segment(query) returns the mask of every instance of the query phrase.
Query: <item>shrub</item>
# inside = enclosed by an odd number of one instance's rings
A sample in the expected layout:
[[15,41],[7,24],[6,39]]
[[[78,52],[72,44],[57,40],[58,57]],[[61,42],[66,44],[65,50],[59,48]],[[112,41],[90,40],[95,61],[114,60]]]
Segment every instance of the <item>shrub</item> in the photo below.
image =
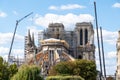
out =
[[48,80],[84,80],[82,77],[78,76],[49,76],[45,79]]
[[94,61],[82,60],[78,60],[74,61],[69,61],[61,62],[52,67],[50,71],[49,69],[49,76],[62,75],[75,75],[80,76],[86,80],[95,80],[96,78],[97,73],[96,66],[95,62]]

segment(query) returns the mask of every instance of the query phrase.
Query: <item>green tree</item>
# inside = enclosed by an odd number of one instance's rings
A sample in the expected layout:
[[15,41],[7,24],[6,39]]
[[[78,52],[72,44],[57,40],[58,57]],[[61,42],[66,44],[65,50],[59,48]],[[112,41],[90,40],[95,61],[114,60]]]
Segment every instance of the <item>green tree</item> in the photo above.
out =
[[8,66],[7,62],[4,62],[3,58],[0,56],[0,80],[8,80],[9,78],[9,73]]
[[18,69],[16,64],[11,64],[9,67],[9,76],[10,78],[19,71],[18,70]]
[[95,62],[94,61],[82,60],[77,60],[75,61],[69,61],[61,62],[54,66],[53,66],[49,72],[50,77],[51,76],[54,75],[52,76],[59,75],[75,75],[83,77],[85,80],[95,80],[96,78],[97,73],[96,68]]
[[49,75],[73,75],[73,71],[75,67],[75,65],[73,61],[64,61],[66,62],[61,62],[54,66],[53,66],[49,72]]
[[96,80],[97,73],[96,66],[96,65],[94,61],[82,60],[77,60],[76,63],[77,68],[80,69],[79,75],[85,79],[86,80]]
[[0,55],[0,65],[4,64],[3,63],[3,59]]
[[16,64],[13,64],[9,65],[8,62],[4,61],[2,57],[0,55],[0,80],[10,80],[11,77],[16,73],[18,69]]
[[34,65],[22,65],[19,69],[17,73],[10,79],[13,80],[43,80],[43,78],[41,77],[39,73],[40,73],[40,68],[38,66]]

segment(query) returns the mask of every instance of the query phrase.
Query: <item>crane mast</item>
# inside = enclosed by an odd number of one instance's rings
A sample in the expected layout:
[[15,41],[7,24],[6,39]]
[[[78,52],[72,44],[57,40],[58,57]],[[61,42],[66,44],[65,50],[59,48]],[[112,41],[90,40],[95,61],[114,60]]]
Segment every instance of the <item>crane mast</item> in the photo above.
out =
[[18,20],[16,20],[16,24],[13,35],[12,40],[10,47],[10,49],[8,55],[8,62],[10,62],[10,57],[13,44],[16,32],[18,24],[24,19],[31,15],[32,14],[34,13],[32,12],[22,18]]

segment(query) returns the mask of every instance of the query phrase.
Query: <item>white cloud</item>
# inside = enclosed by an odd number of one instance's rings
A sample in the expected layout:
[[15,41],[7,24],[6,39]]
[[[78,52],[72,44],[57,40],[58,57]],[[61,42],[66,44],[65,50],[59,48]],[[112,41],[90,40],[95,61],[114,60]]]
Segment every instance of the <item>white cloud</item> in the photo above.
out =
[[0,17],[4,17],[3,18],[7,16],[8,15],[4,12],[0,12]]
[[[13,33],[0,33],[0,56],[1,56],[6,60],[7,60],[10,47],[10,46],[12,39]],[[19,55],[17,56],[23,56],[24,50],[22,44],[24,45],[23,41],[24,43],[24,37],[22,35],[16,34],[15,37],[14,42],[14,46],[12,48],[11,55],[15,56]],[[17,48],[19,49],[16,49]]]
[[[114,60],[115,60],[117,56],[116,54],[117,52],[112,50],[112,51],[105,52],[104,54],[105,60],[109,63],[111,63],[107,61]],[[103,58],[103,57],[102,56],[102,58]]]
[[[114,31],[102,30],[103,37],[103,41],[106,43],[113,45],[115,45],[117,40],[118,34],[118,32],[116,31],[112,32]],[[95,29],[95,40],[97,39],[96,35],[97,37],[96,31]],[[100,35],[100,29],[99,31],[99,35]],[[101,36],[99,36],[99,37],[100,37]]]
[[119,8],[120,8],[120,3],[116,3],[112,5],[112,7]]
[[82,9],[86,7],[78,4],[66,4],[68,5],[55,6],[50,6],[49,9],[54,10],[65,10],[78,9]]
[[[11,41],[12,39],[13,33],[0,33],[0,56],[2,56],[6,61],[8,59],[8,55],[10,48]],[[21,48],[24,48],[20,46],[23,44],[24,45],[23,41],[24,43],[24,37],[20,35],[16,34],[15,36],[14,43],[15,44],[12,48],[11,55],[14,56],[18,56],[16,55],[21,56],[23,57],[24,49]],[[17,48],[19,49],[16,49]]]
[[58,10],[58,7],[56,6],[50,6],[49,9],[52,10]]
[[[12,39],[13,33],[0,33],[0,44],[5,44],[10,43],[10,42]],[[15,41],[23,41],[24,37],[20,35],[16,34],[15,37]]]
[[[17,56],[21,58],[25,57],[24,56],[23,52],[24,54],[24,49],[13,49],[11,53],[11,56],[15,56],[17,59]],[[1,45],[0,50],[0,56],[1,56],[6,60],[7,60],[9,51],[9,48],[7,47],[2,47]]]
[[[116,53],[115,49],[116,51],[115,47],[110,51],[107,51],[106,53],[106,50],[109,46],[108,45],[104,45],[104,50],[105,52],[104,53],[106,66],[106,72],[107,74],[111,74],[112,75],[114,73],[116,73],[114,72],[113,71],[115,71],[116,67],[115,68],[116,62]],[[116,45],[116,41],[118,36],[118,32],[116,30],[115,32],[106,30],[102,30],[103,36],[103,38],[104,44],[111,44],[109,45],[114,46]],[[95,51],[96,55],[96,59],[97,69],[99,69],[99,63],[100,65],[99,59],[98,48],[96,44],[96,53]],[[96,36],[96,29],[95,32],[95,41],[97,39]],[[103,56],[101,59],[103,60]],[[111,72],[112,72],[113,72],[112,74]],[[99,33],[100,35],[100,32]]]
[[4,47],[1,46],[0,49],[0,55],[4,55],[8,53],[9,49],[10,48]]
[[63,23],[63,24],[67,30],[73,29],[75,27],[75,23],[78,22],[93,22],[94,21],[94,17],[92,15],[88,14],[81,14],[77,15],[70,13],[69,13],[65,15],[60,15],[48,13],[49,14],[47,14],[43,16],[37,14],[35,19],[34,19],[36,24],[43,27],[46,27],[50,24],[48,23],[53,23],[58,22],[59,23]]
[[106,57],[110,59],[116,58],[116,53],[118,52],[114,51],[110,51],[112,52],[108,52]]
[[116,41],[118,36],[118,32],[116,30],[115,32],[111,31],[104,30],[102,31],[103,33],[104,42],[108,42],[110,44],[116,44]]
[[[105,53],[105,61],[106,73],[110,75],[114,75],[112,74],[115,73],[116,67],[116,52],[114,51],[110,51],[112,52]],[[97,70],[100,70],[100,66],[99,57],[98,53],[96,53],[96,60]],[[101,60],[102,64],[102,69],[103,67],[103,57],[101,57],[102,62]],[[111,74],[111,72],[112,72],[112,73]]]
[[67,5],[62,5],[61,8],[63,10],[76,9],[81,9],[86,7],[81,5],[75,4],[69,4]]

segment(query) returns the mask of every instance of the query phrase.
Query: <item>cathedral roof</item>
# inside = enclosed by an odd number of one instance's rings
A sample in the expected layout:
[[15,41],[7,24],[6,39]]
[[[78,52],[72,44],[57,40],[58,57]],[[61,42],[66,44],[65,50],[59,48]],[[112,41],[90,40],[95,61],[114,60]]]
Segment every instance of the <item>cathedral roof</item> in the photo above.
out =
[[60,39],[51,38],[43,40],[46,42],[56,42],[54,41],[59,42],[60,40]]
[[43,40],[39,41],[41,42],[41,45],[48,44],[49,43],[58,45],[56,43],[62,44],[63,45],[67,47],[68,49],[69,45],[65,40],[56,39],[54,38],[50,38],[48,39]]
[[[49,52],[50,51],[43,52],[45,51],[40,51],[42,52],[37,53],[35,57],[34,59],[34,57],[32,58],[31,59],[28,63],[29,64],[33,64],[35,61],[35,59],[37,63],[41,65],[42,65],[42,62],[45,61],[49,61],[49,54],[48,56]],[[59,54],[55,49],[53,53],[54,53],[54,58],[57,63],[57,59],[58,61],[58,62],[66,60],[65,61],[67,60],[68,61],[74,61],[75,60],[72,56],[67,53],[63,51],[62,50],[62,54],[61,54]],[[60,55],[63,57],[61,58],[60,59]]]

